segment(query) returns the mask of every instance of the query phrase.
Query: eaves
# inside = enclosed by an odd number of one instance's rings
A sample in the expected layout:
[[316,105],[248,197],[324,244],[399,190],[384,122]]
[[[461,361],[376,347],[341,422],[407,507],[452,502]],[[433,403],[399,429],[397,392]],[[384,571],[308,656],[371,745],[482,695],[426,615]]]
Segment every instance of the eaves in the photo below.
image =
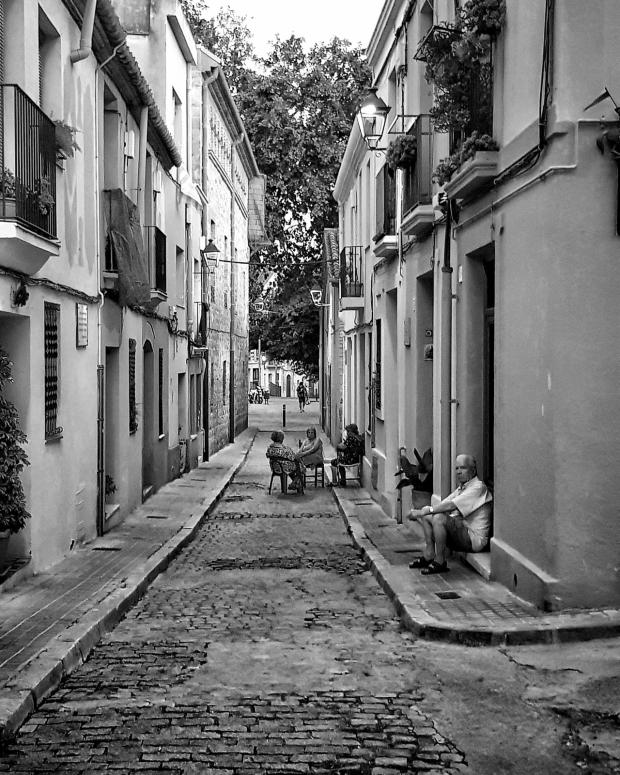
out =
[[[147,140],[160,162],[167,170],[174,166],[181,166],[182,158],[158,108],[151,90],[126,42],[126,33],[112,5],[110,0],[97,0],[96,14],[92,38],[92,52],[100,64],[109,60],[104,66],[105,71],[117,88],[133,117],[139,124],[142,107],[148,107],[148,119]],[[87,0],[61,0],[78,26],[82,27],[85,7]]]
[[362,138],[357,120],[353,125],[341,163],[333,192],[334,199],[339,203],[343,203],[347,199],[348,195],[355,183],[359,171],[365,156],[368,150]]

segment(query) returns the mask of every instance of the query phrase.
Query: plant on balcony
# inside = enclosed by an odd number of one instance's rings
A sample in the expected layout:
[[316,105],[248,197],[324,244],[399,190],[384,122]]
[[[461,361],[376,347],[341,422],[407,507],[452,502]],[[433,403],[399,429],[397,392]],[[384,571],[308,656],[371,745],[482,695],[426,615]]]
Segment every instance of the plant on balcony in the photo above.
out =
[[60,119],[54,120],[56,149],[58,154],[66,158],[73,157],[76,150],[82,150],[75,140],[76,134],[79,130],[77,128],[66,123]]
[[413,135],[405,134],[398,136],[390,142],[386,152],[386,162],[390,168],[394,170],[398,168],[404,169],[408,169],[414,166],[417,158],[417,138]]
[[16,533],[23,528],[30,515],[26,508],[25,496],[20,476],[22,470],[29,462],[22,445],[27,441],[27,437],[21,429],[17,409],[3,394],[5,384],[13,382],[11,370],[12,364],[7,353],[0,347],[0,533]]
[[55,199],[52,192],[51,183],[49,177],[43,176],[37,180],[35,190],[30,192],[33,197],[42,216],[47,216],[55,204]]
[[460,12],[455,24],[451,27],[433,28],[425,40],[419,57],[426,62],[425,78],[435,86],[434,106],[430,110],[436,132],[456,131],[465,132],[473,119],[484,122],[486,114],[490,114],[490,104],[480,104],[472,111],[471,96],[476,90],[490,102],[490,91],[492,71],[490,62],[491,44],[501,30],[505,17],[505,0],[469,0]]
[[494,151],[498,150],[498,146],[495,140],[489,135],[481,135],[475,130],[462,144],[458,150],[450,156],[440,161],[433,173],[433,180],[441,186],[448,182],[456,171],[468,160],[474,157],[477,152],[482,151]]
[[0,177],[0,196],[4,199],[11,199],[15,198],[16,187],[14,174],[10,169],[4,168]]

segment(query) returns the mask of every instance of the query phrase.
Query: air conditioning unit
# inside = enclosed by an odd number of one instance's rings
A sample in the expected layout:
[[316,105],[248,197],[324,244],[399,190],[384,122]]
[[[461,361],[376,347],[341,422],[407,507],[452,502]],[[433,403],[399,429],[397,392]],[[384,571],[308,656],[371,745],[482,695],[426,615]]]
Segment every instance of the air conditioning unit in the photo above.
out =
[[125,132],[125,150],[124,152],[126,157],[131,158],[135,158],[135,143],[136,145],[135,130],[129,130]]

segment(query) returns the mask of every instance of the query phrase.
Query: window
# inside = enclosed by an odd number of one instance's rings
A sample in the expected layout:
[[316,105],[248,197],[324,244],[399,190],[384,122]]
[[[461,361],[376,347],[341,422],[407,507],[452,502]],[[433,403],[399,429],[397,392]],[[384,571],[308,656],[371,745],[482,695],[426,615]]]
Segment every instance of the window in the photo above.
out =
[[158,228],[154,226],[155,274],[155,288],[161,292],[166,293],[166,235]]
[[376,178],[376,239],[386,235],[394,235],[396,232],[396,179],[394,171],[385,163]]
[[226,394],[227,372],[227,361],[223,361],[222,380],[222,395],[223,403],[226,404]]
[[191,375],[190,380],[190,426],[191,434],[194,435],[199,432],[201,420],[201,404],[200,381],[200,375]]
[[129,382],[129,431],[131,435],[136,432],[138,428],[136,400],[136,340],[129,338],[129,362],[128,366]]
[[62,434],[62,428],[58,426],[58,417],[60,390],[60,334],[59,330],[60,320],[60,305],[44,302],[44,358],[45,380],[45,438],[50,439],[58,437]]
[[158,355],[158,433],[161,437],[164,433],[164,352],[162,348],[159,348]]
[[381,320],[376,320],[376,350],[375,373],[375,405],[376,409],[381,410],[382,406],[381,395],[382,367],[382,351]]
[[210,287],[210,298],[212,303],[216,302],[215,301],[215,286],[213,282],[212,283]]
[[228,308],[228,291],[225,290],[224,293],[224,308]]
[[176,248],[176,290],[177,300],[180,305],[185,305],[185,254],[183,249],[178,246]]
[[260,382],[259,381],[259,369],[257,368],[253,368],[252,371],[252,381],[256,383]]

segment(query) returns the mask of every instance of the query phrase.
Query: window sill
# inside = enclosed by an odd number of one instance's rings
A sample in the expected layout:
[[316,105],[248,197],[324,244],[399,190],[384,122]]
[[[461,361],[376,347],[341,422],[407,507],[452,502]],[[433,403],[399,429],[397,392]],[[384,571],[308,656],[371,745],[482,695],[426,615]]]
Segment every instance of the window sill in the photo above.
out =
[[61,428],[54,434],[46,437],[45,440],[45,444],[59,442],[63,437],[63,429]]

